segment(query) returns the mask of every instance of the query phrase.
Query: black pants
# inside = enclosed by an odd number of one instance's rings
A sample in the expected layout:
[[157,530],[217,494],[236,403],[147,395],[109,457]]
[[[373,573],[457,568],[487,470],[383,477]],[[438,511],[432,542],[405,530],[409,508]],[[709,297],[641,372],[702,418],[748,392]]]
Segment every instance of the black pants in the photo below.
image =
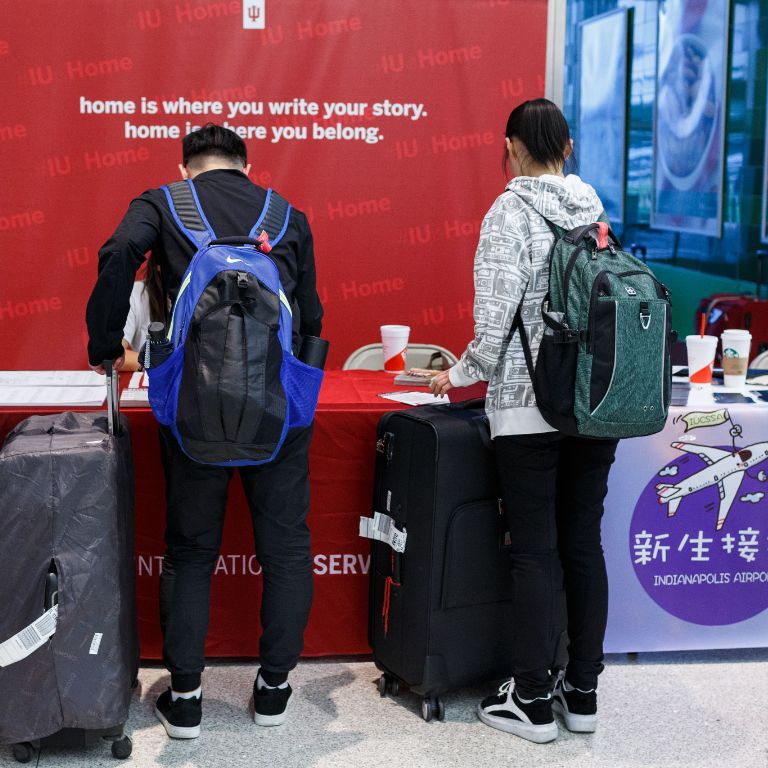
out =
[[[494,441],[503,499],[511,534],[511,569],[513,582],[514,638],[512,652],[512,666],[516,687],[525,699],[543,695],[552,689],[554,669],[568,659],[567,680],[585,691],[596,687],[598,676],[603,668],[603,642],[607,620],[608,590],[606,570],[601,541],[601,521],[609,471],[614,459],[617,441],[598,441],[564,436],[559,433],[496,437]],[[566,637],[568,656],[564,656]]]
[[[228,487],[233,470],[202,465],[191,460],[182,452],[171,432],[163,426],[160,436],[167,495],[166,550],[160,582],[160,604],[164,662],[171,673],[173,690],[186,691],[199,686],[204,663],[204,646],[208,628],[211,578],[219,553]],[[265,465],[240,468],[241,479],[252,516],[257,558],[263,570],[260,653],[261,668],[275,677],[282,677],[295,667],[303,647],[303,637],[311,605],[313,588],[309,530],[306,521],[309,505],[308,455],[313,428],[291,431],[275,462]]]

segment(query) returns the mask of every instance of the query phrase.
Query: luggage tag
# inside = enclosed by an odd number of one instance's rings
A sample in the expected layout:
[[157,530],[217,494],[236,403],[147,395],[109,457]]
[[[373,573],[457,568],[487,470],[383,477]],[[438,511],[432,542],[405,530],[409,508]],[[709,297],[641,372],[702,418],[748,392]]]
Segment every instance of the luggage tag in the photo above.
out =
[[373,518],[360,516],[359,533],[360,537],[367,538],[378,541],[382,541],[392,547],[395,552],[403,553],[406,545],[407,534],[405,530],[401,531],[396,528],[395,521],[389,516],[375,511]]
[[39,618],[12,637],[0,644],[0,667],[8,666],[25,658],[46,643],[56,630],[58,609],[58,603],[42,614]]

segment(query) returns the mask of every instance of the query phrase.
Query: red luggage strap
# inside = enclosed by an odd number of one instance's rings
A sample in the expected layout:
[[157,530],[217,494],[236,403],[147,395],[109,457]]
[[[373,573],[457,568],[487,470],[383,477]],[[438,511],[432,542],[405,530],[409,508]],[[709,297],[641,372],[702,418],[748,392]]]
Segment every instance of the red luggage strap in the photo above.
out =
[[387,576],[385,580],[383,601],[381,614],[383,619],[384,631],[385,637],[388,633],[389,617],[389,613],[391,598],[391,590],[392,586],[398,587],[402,586],[399,582],[395,582],[391,576]]
[[[392,586],[400,587],[402,583],[394,581],[393,576],[387,576],[385,580],[383,601],[381,614],[384,626],[384,635],[388,635],[389,616],[389,612],[391,600],[391,590]],[[391,554],[391,569],[393,574],[395,569],[395,555],[393,551]]]

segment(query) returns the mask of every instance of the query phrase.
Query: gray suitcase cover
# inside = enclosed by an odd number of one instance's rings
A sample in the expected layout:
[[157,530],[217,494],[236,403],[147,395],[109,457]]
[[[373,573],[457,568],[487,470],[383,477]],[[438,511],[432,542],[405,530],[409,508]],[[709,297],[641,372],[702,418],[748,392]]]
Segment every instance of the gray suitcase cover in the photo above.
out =
[[0,744],[36,740],[64,728],[103,729],[123,724],[127,719],[133,684],[138,668],[138,638],[136,625],[133,538],[133,473],[129,433],[124,419],[120,436],[110,436],[105,414],[67,413],[27,418],[10,433],[0,455],[0,643],[6,640],[37,619],[44,611],[45,580],[52,560],[58,573],[58,620],[55,634],[30,656],[0,669]]

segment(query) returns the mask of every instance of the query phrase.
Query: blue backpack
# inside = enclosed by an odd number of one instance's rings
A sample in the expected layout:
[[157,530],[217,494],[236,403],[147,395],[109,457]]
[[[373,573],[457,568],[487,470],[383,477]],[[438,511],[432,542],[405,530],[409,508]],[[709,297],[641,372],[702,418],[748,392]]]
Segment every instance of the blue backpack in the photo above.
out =
[[287,230],[291,204],[269,188],[263,210],[248,236],[217,239],[200,205],[193,181],[185,180],[162,187],[175,222],[197,249],[180,285],[167,336],[173,351],[164,362],[149,368],[149,402],[159,422],[170,427],[184,453],[199,463],[228,467],[265,464],[275,458],[291,428],[310,426],[324,373],[299,361],[292,352],[292,309],[280,283],[277,267],[267,253],[281,240]]

